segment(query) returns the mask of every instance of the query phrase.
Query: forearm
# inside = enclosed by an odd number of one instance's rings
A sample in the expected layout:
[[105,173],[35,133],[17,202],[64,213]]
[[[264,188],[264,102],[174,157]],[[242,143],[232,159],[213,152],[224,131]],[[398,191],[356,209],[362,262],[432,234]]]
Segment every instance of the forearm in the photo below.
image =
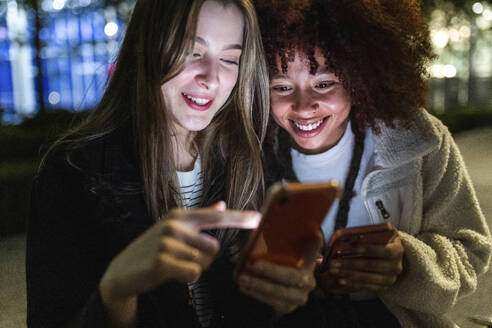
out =
[[[469,294],[475,290],[477,282],[477,275],[482,272],[488,261],[486,254],[490,251],[490,242],[487,237],[476,234],[470,234],[466,240],[457,240],[434,233],[426,233],[416,237],[400,232],[400,236],[405,248],[405,255],[404,268],[396,284],[390,288],[379,293],[383,299],[407,308],[423,312],[444,313],[450,310],[459,297]],[[465,247],[465,245],[473,245],[473,249]]]

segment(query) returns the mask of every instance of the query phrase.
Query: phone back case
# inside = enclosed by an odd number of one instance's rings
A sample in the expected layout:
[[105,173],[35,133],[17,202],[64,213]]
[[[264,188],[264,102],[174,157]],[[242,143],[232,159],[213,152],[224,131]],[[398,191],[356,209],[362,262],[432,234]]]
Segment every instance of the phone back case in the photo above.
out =
[[343,228],[336,231],[333,234],[328,245],[328,249],[323,260],[320,271],[324,271],[328,269],[329,263],[330,260],[340,258],[351,258],[361,256],[356,253],[349,251],[355,244],[360,245],[365,244],[380,245],[384,245],[391,242],[396,235],[394,226],[390,223],[381,223],[383,224],[370,225],[357,227]]
[[336,197],[340,194],[340,188],[336,182],[311,184],[292,183],[275,186],[270,192],[270,196],[263,211],[263,219],[258,229],[252,234],[243,254],[243,258],[240,262],[239,271],[261,259],[287,266],[298,267],[302,266],[306,243],[316,238],[320,231],[322,222]]

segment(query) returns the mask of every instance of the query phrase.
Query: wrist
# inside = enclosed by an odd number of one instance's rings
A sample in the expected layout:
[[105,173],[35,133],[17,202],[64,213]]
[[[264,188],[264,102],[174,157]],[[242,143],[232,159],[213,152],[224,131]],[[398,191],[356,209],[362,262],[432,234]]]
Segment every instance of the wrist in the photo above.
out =
[[107,322],[107,326],[113,328],[130,328],[135,324],[137,315],[137,301],[138,297],[136,295],[126,296],[118,295],[117,290],[111,283],[110,280],[103,278],[98,287],[102,303],[105,309]]

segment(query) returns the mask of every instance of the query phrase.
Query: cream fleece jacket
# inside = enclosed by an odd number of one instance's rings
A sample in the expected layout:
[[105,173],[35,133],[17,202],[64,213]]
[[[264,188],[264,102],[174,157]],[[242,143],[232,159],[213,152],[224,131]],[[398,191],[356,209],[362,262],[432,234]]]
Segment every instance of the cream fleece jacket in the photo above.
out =
[[[440,121],[423,110],[415,124],[409,129],[394,129],[381,125],[380,134],[374,135],[375,147],[375,169],[365,177],[362,189],[363,198],[373,223],[391,221],[399,230],[405,250],[404,269],[395,285],[378,295],[392,312],[396,315],[403,327],[457,327],[444,316],[456,303],[459,298],[474,292],[477,286],[477,276],[487,271],[492,251],[492,239],[484,216],[479,205],[469,176],[462,158],[454,141],[448,130]],[[381,200],[390,214],[389,219],[384,219],[375,202]]]

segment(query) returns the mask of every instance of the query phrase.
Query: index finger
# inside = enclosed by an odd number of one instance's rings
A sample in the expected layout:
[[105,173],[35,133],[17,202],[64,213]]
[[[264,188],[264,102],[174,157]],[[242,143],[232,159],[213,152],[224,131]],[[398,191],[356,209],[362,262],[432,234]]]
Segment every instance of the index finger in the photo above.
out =
[[358,253],[362,256],[375,258],[386,259],[396,259],[400,258],[403,254],[403,250],[395,244],[390,243],[385,245],[373,245],[367,244],[358,247]]
[[197,231],[218,228],[230,228],[253,229],[257,228],[261,219],[261,214],[254,211],[244,211],[232,210],[220,211],[209,209],[196,209],[198,210],[187,211],[183,219],[191,228]]

